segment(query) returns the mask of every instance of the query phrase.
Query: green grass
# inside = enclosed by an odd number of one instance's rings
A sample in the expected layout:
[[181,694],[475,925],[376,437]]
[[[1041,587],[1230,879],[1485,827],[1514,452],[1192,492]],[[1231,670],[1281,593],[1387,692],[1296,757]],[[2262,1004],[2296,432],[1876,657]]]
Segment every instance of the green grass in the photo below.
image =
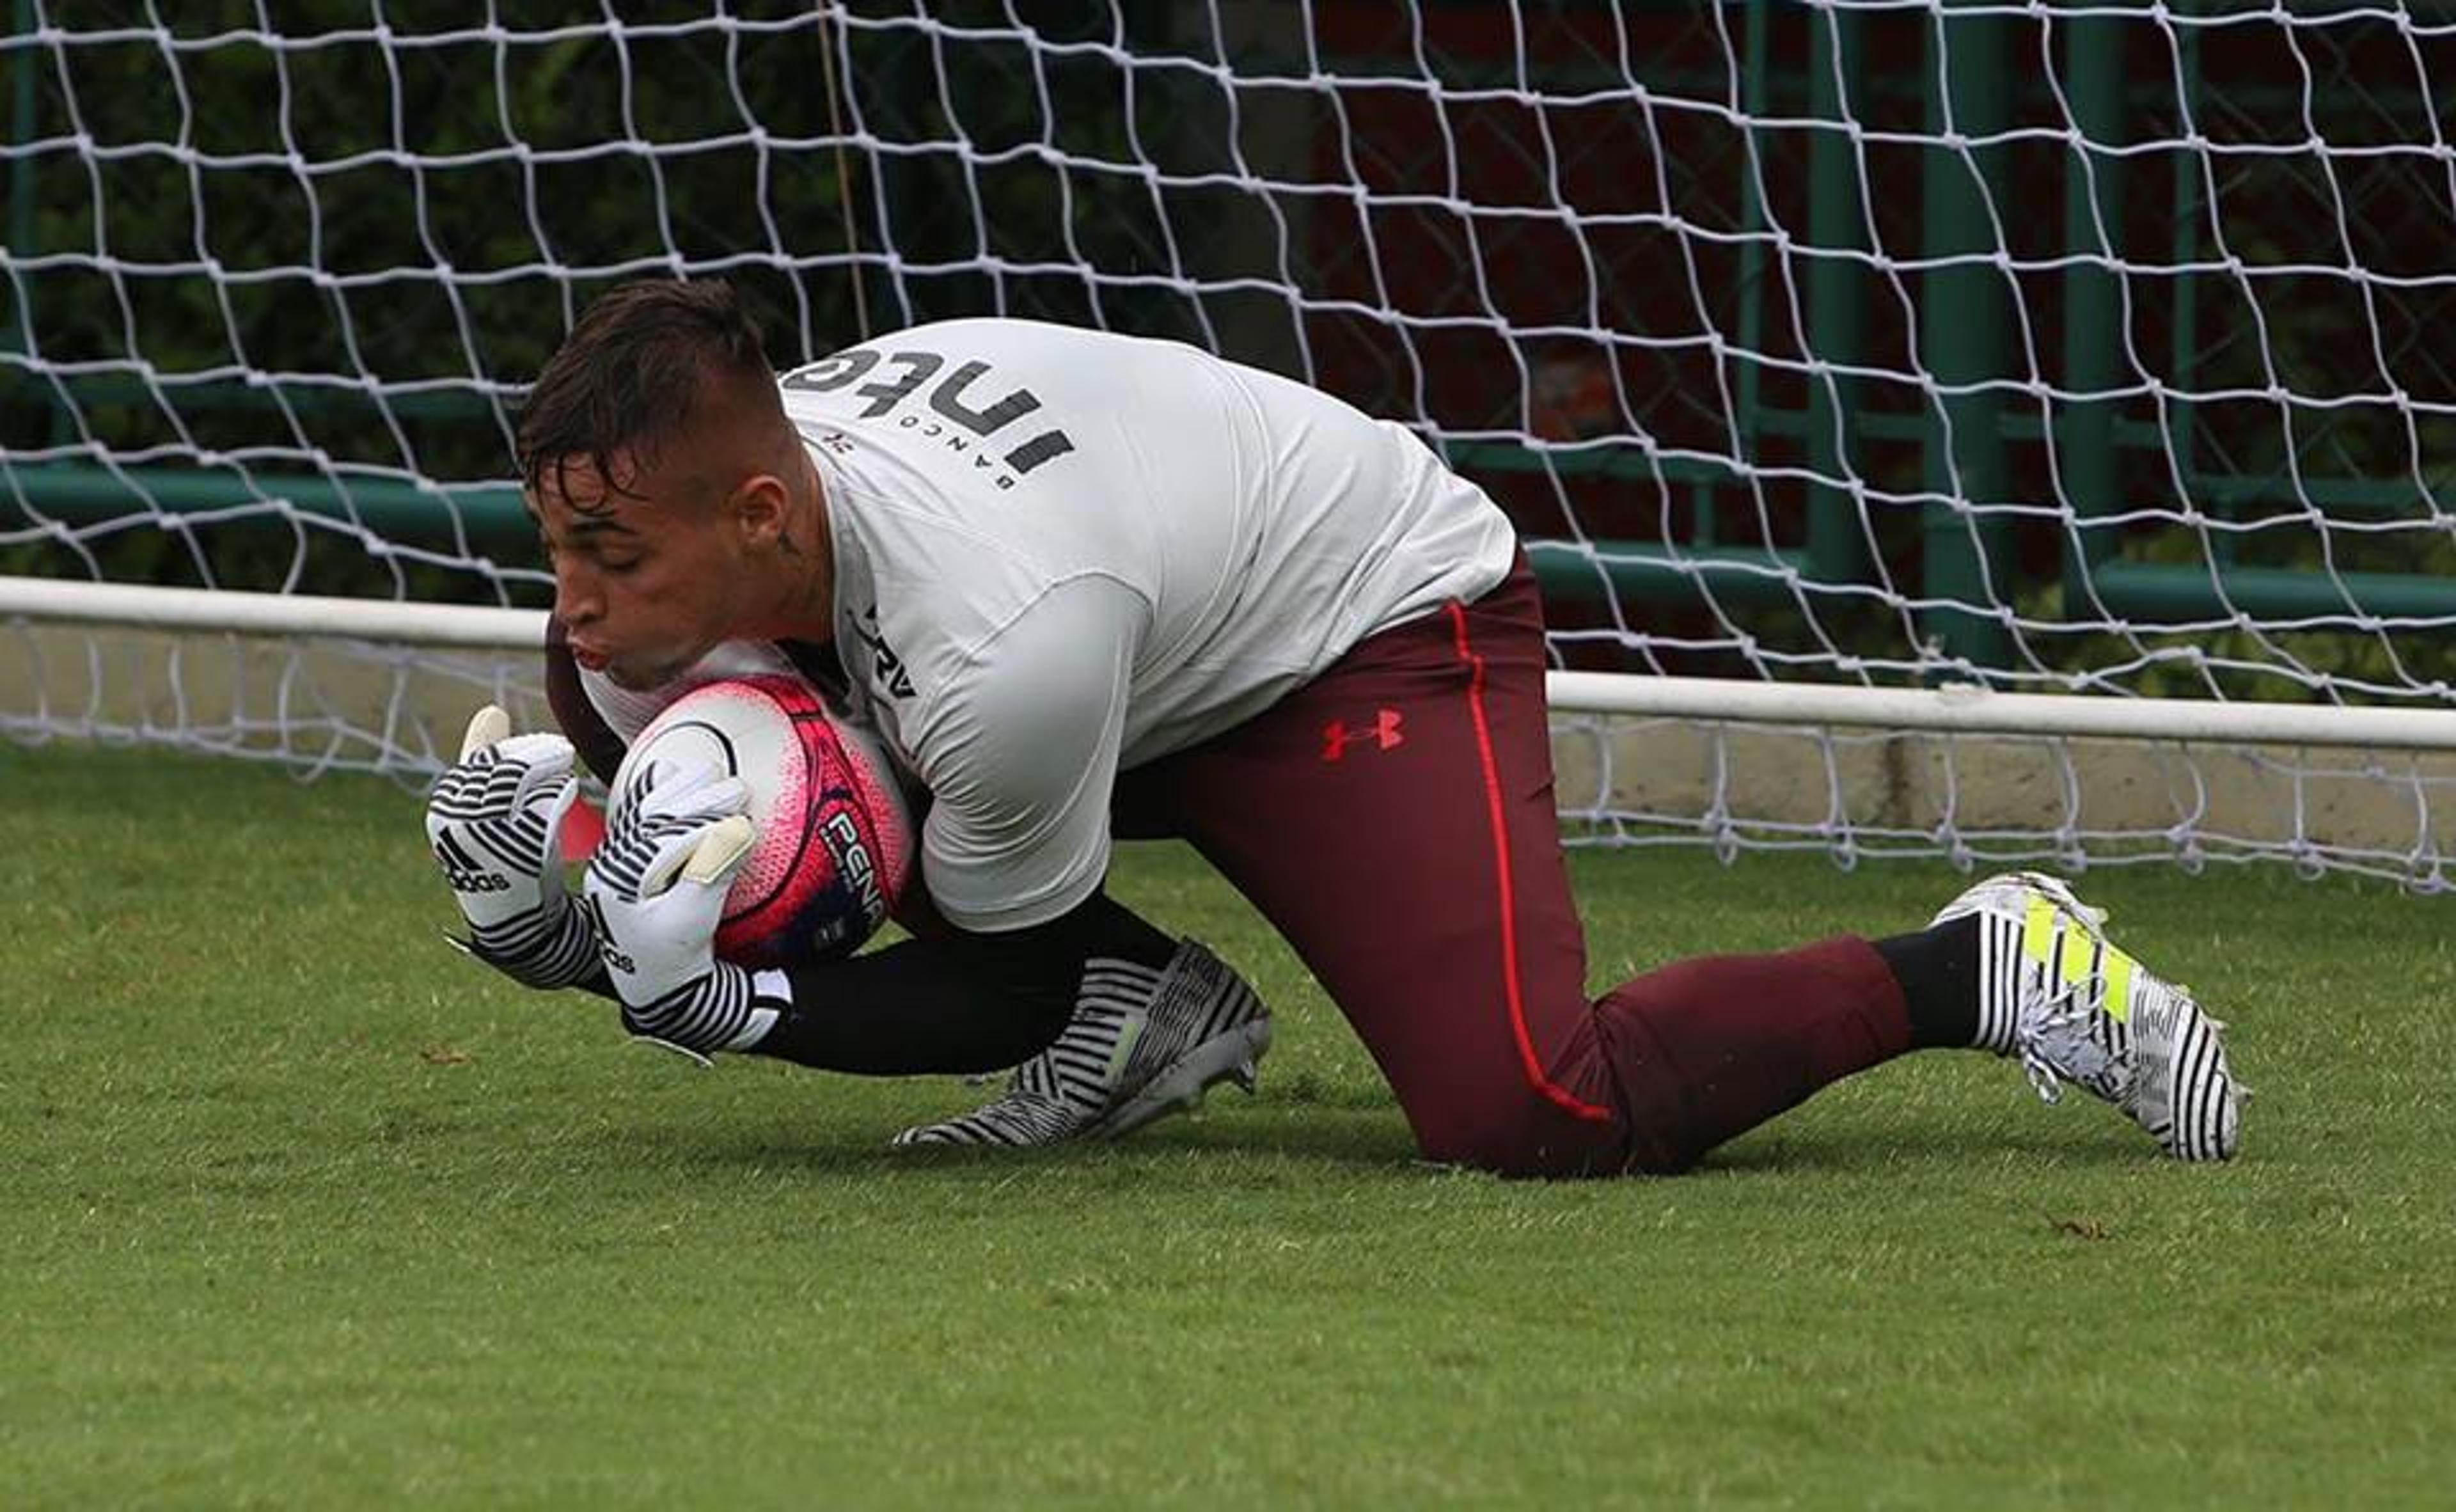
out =
[[[396,788],[136,753],[0,747],[0,1505],[763,1506],[1641,1504],[1825,1505],[2419,1505],[2442,1499],[2456,1465],[2455,971],[2448,903],[2262,872],[2094,874],[2127,944],[2234,1019],[2237,1064],[2258,1090],[2240,1163],[2180,1169],[2085,1094],[2042,1109],[2006,1063],[1928,1054],[1855,1079],[1677,1179],[1524,1185],[1416,1166],[1396,1110],[1344,1027],[1258,920],[1179,850],[1130,848],[1118,890],[1247,968],[1281,1014],[1262,1090],[1119,1146],[993,1159],[890,1159],[883,1136],[972,1096],[955,1081],[862,1082],[747,1060],[709,1073],[624,1043],[604,1004],[526,995],[442,948],[451,908],[420,848],[415,799]],[[1590,851],[1573,858],[1602,981],[1671,956],[1912,926],[1960,882],[1941,868]]]

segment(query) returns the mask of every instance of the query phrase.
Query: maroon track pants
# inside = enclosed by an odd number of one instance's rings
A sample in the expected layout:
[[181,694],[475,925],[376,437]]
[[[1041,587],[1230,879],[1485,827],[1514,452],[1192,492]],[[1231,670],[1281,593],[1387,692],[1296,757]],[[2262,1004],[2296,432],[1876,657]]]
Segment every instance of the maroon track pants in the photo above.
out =
[[1590,1003],[1585,993],[1585,945],[1559,843],[1545,705],[1540,598],[1524,562],[1493,593],[1368,638],[1313,683],[1225,735],[1120,776],[1115,806],[1120,836],[1186,838],[1283,933],[1346,1016],[1392,1085],[1424,1155],[1520,1175],[1680,1171],[1723,1141],[1802,1101],[1825,1084],[1906,1051],[1911,1037],[1900,991],[1876,950],[1847,936],[1775,954],[1686,960],[1633,978]]

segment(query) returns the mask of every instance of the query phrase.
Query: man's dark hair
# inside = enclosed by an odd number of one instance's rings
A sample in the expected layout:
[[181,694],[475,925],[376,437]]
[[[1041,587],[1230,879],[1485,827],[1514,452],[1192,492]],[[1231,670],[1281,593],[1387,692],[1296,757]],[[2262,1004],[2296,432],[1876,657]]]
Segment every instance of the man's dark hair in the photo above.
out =
[[[592,302],[540,375],[521,413],[515,458],[523,485],[535,490],[550,469],[561,492],[563,467],[574,457],[586,457],[608,490],[622,492],[652,464],[659,447],[688,425],[696,408],[728,378],[772,378],[760,334],[727,281],[712,280],[641,280],[617,287]],[[614,460],[627,451],[630,472],[617,476]]]

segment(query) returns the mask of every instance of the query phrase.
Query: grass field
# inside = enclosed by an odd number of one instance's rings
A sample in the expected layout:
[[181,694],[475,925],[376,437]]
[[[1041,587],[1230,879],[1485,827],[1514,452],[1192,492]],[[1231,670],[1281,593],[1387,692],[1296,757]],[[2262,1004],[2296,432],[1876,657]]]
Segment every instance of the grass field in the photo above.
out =
[[[890,1158],[884,1136],[973,1095],[952,1080],[863,1083],[747,1060],[709,1073],[624,1044],[603,1003],[531,997],[442,948],[451,907],[420,845],[415,798],[394,787],[130,752],[0,747],[0,1505],[839,1506],[1617,1504],[1786,1505],[2444,1505],[2456,1466],[2455,904],[2262,872],[2093,874],[2126,943],[2233,1019],[2237,1066],[2259,1092],[2235,1166],[2184,1170],[2082,1093],[2042,1109],[2006,1062],[1932,1053],[1858,1078],[1678,1179],[1520,1185],[1415,1165],[1397,1112],[1341,1022],[1254,917],[1180,851],[1130,848],[1118,890],[1246,968],[1281,1014],[1262,1090],[1118,1146],[1006,1158]],[[1673,955],[1913,925],[1960,884],[1944,868],[1886,865],[1845,877],[1821,860],[1586,852],[1574,858],[1600,981]]]

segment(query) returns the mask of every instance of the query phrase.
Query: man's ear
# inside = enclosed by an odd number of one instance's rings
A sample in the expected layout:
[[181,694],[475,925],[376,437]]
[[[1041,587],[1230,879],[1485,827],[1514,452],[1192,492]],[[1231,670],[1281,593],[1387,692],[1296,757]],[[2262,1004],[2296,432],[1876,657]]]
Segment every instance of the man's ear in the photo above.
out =
[[727,501],[727,509],[744,543],[755,547],[770,546],[783,537],[788,523],[786,513],[788,496],[783,480],[772,475],[763,473],[750,475],[738,484]]

